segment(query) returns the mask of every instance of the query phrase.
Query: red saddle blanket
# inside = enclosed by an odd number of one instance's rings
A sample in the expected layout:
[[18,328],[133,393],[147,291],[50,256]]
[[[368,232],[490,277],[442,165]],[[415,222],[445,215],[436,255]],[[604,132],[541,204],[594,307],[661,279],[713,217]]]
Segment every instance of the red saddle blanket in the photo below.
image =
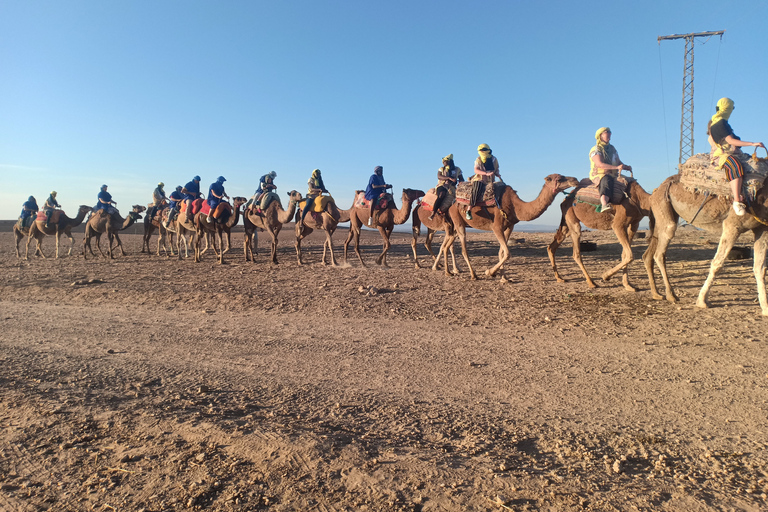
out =
[[[61,210],[53,210],[49,223],[54,224],[59,222],[60,216],[62,212]],[[37,213],[36,221],[40,221],[45,222],[46,220],[46,214],[44,210],[39,210]]]
[[[210,212],[210,208],[207,204],[201,197],[192,201],[192,214],[194,215],[201,211],[203,205],[205,205],[206,211],[206,215],[209,210]],[[183,201],[181,204],[180,211],[185,213],[187,209],[187,202]]]
[[[593,184],[591,180],[585,178],[580,183],[579,187],[571,193],[575,193],[575,201],[589,204],[596,206],[601,204],[598,186]],[[613,196],[610,202],[615,205],[620,203],[625,196],[625,192],[632,178],[628,179],[623,176],[620,176],[615,180]]]
[[[476,206],[496,206],[496,198],[502,194],[507,185],[502,182],[495,182],[492,187],[485,185],[485,189],[483,193],[482,199],[476,202]],[[456,188],[456,202],[465,205],[469,205],[473,186],[473,181],[466,181],[458,184]]]
[[[365,192],[359,191],[356,196],[354,203],[355,208],[365,208],[370,209],[370,201],[365,198]],[[388,208],[390,201],[393,201],[391,194],[381,194],[385,196],[378,201],[376,210],[384,210]]]

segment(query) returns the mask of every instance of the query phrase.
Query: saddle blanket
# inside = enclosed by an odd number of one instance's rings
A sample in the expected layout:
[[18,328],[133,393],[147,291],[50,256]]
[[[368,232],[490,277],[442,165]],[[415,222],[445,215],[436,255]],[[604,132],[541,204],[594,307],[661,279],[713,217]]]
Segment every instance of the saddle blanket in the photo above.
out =
[[[680,183],[690,192],[701,193],[708,193],[713,195],[732,199],[730,187],[725,175],[725,171],[711,164],[709,153],[701,153],[692,156],[679,166]],[[757,192],[762,187],[768,173],[768,162],[763,158],[757,158],[744,153],[735,154],[741,163],[744,171],[743,188],[751,200],[755,200]]]
[[[365,198],[365,193],[362,191],[358,191],[355,199],[354,204],[355,208],[365,208],[370,209],[370,201]],[[383,194],[384,197],[380,199],[377,205],[377,210],[383,210],[388,208],[389,203],[392,199],[391,194]]]
[[[591,180],[585,178],[580,182],[579,187],[574,192],[576,202],[585,203],[595,206],[601,205],[599,190],[597,185],[593,184]],[[620,203],[625,196],[625,192],[630,182],[625,176],[619,176],[615,181],[613,195],[610,202],[615,205]]]
[[[431,188],[421,200],[421,208],[425,211],[432,212],[434,204],[437,199],[436,188]],[[443,199],[440,205],[440,212],[445,213],[455,201],[455,196],[449,193],[443,198]]]
[[[60,216],[62,212],[61,210],[53,210],[50,220],[50,224],[54,224],[58,223]],[[39,210],[37,213],[36,221],[40,221],[45,222],[46,220],[46,214],[44,210]]]
[[[318,196],[314,198],[314,203],[310,211],[311,212],[320,213],[324,212],[328,204],[331,203],[335,204],[334,199],[329,195],[327,196]],[[303,212],[306,202],[306,198],[299,203],[298,209]]]
[[[482,199],[476,202],[476,206],[496,206],[496,197],[499,197],[503,192],[506,187],[506,184],[502,182],[495,182],[492,187],[485,186]],[[466,181],[458,184],[456,188],[456,201],[460,204],[469,205],[470,203],[473,185],[473,181]]]
[[[209,210],[210,212],[210,208],[207,204],[201,197],[192,201],[192,214],[194,215],[201,211],[201,207],[202,208],[204,204],[206,208],[206,215]],[[180,211],[185,213],[187,209],[187,203],[188,202],[184,201],[180,203]]]

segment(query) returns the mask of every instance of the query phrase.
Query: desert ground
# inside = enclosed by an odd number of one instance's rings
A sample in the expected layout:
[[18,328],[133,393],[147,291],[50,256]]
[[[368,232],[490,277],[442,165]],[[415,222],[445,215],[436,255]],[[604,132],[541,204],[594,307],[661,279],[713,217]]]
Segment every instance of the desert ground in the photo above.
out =
[[[364,269],[351,252],[348,264],[336,268],[320,264],[323,234],[303,242],[305,265],[297,266],[291,226],[280,232],[279,265],[269,265],[267,239],[262,232],[255,264],[244,262],[241,233],[235,233],[223,266],[207,251],[201,263],[141,253],[141,227],[122,235],[127,254],[111,261],[81,257],[82,231],[76,233],[73,255],[53,260],[54,239],[47,237],[42,248],[49,258],[17,259],[9,222],[0,234],[0,510],[8,511],[255,511],[673,511],[768,510],[768,320],[760,315],[751,259],[729,261],[712,289],[710,310],[693,306],[718,242],[716,236],[682,227],[667,257],[680,302],[652,301],[641,257],[648,241],[637,239],[629,275],[638,292],[625,292],[618,277],[605,283],[598,277],[619,260],[620,249],[611,232],[585,232],[584,239],[598,245],[583,258],[599,288],[589,290],[571,257],[570,240],[558,252],[559,270],[568,282],[556,283],[545,251],[554,233],[515,232],[503,277],[470,280],[462,259],[458,277],[432,271],[425,248],[419,247],[420,268],[414,268],[409,233],[394,233],[388,269],[373,263],[381,247],[378,232],[364,230]],[[497,259],[498,245],[490,234],[470,233],[470,253],[479,275]],[[333,236],[340,262],[347,226]],[[750,246],[749,234],[738,243]]]

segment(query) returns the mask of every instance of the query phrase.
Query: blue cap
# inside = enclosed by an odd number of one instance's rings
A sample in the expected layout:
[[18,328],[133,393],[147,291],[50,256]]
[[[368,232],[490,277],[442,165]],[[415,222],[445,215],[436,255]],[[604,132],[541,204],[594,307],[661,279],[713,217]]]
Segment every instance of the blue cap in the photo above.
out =
[[201,181],[201,179],[199,175],[197,175],[193,177],[193,181]]

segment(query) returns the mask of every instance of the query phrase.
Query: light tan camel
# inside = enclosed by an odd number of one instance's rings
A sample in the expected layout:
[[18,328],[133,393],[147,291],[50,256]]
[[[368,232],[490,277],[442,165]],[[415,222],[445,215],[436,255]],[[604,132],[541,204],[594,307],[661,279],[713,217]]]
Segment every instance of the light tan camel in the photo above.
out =
[[45,220],[40,221],[36,220],[29,228],[26,250],[24,259],[28,259],[29,246],[32,240],[36,240],[36,249],[35,254],[39,254],[45,258],[45,256],[41,249],[42,241],[46,235],[55,235],[56,239],[56,249],[55,258],[59,257],[60,238],[62,234],[68,237],[70,241],[70,247],[67,254],[71,255],[74,239],[71,233],[72,228],[80,225],[83,221],[87,213],[91,211],[91,206],[81,205],[78,210],[78,215],[73,219],[68,218],[63,211],[60,212],[58,222],[50,224],[48,228],[45,227]]
[[708,307],[707,295],[717,273],[722,268],[726,258],[739,236],[746,231],[752,231],[754,237],[753,254],[753,270],[757,284],[759,302],[763,316],[768,316],[768,301],[766,297],[765,275],[766,269],[765,263],[768,246],[768,185],[764,184],[757,193],[756,198],[749,206],[745,215],[739,216],[733,211],[729,200],[716,196],[708,196],[702,193],[691,192],[679,183],[679,174],[666,179],[651,195],[652,210],[656,221],[656,228],[643,258],[648,275],[652,296],[656,300],[664,299],[656,289],[654,277],[654,263],[658,265],[666,290],[666,299],[672,303],[678,300],[671,287],[666,268],[666,252],[669,244],[675,234],[680,216],[695,227],[715,233],[721,233],[720,241],[705,282],[700,291],[695,306],[703,308]]
[[432,212],[424,210],[420,203],[413,209],[412,216],[413,220],[412,229],[412,240],[411,244],[416,268],[420,268],[417,253],[417,247],[418,237],[421,233],[421,226],[422,222],[428,228],[424,245],[433,259],[432,270],[437,270],[439,266],[439,256],[442,255],[444,259],[444,270],[446,275],[452,275],[448,268],[447,253],[449,250],[451,255],[453,270],[453,274],[458,274],[459,270],[456,264],[454,249],[454,243],[447,247],[448,251],[444,251],[442,244],[438,256],[433,252],[432,247],[433,238],[436,232],[441,231],[446,231],[446,238],[454,236],[454,229],[453,224],[448,214],[443,215],[436,213],[431,220],[429,218]]
[[173,248],[174,243],[173,238],[174,232],[167,229],[162,225],[162,221],[167,217],[169,210],[167,205],[161,209],[158,209],[152,219],[147,215],[144,216],[144,229],[142,247],[141,253],[152,253],[149,246],[151,237],[156,229],[158,230],[158,238],[156,255],[160,256],[160,248],[162,247],[166,255],[170,252],[171,257],[174,255]]
[[341,210],[336,206],[335,202],[330,202],[326,205],[326,209],[317,218],[309,211],[304,219],[303,224],[300,229],[298,222],[303,208],[299,207],[296,216],[297,224],[295,228],[296,234],[296,240],[295,245],[297,253],[297,257],[298,265],[302,265],[301,254],[301,241],[312,233],[316,229],[320,229],[325,231],[326,237],[323,247],[322,264],[327,266],[326,252],[330,252],[330,262],[332,266],[337,266],[333,252],[332,237],[339,223],[349,222],[349,210]]
[[[240,209],[248,200],[243,197],[232,197],[233,204],[231,205],[227,202],[221,202],[216,209],[216,213],[212,217],[212,222],[207,221],[208,216],[199,211],[194,218],[196,229],[195,262],[199,262],[201,255],[200,248],[202,236],[210,235],[213,240],[212,244],[214,252],[218,258],[219,264],[223,264],[223,257],[226,251],[224,249],[224,234],[226,233],[228,239],[233,227],[238,223],[240,215]],[[216,248],[217,237],[219,248],[218,252]]]
[[[16,252],[17,258],[21,258],[19,247],[21,240],[26,236],[28,236],[30,226],[19,226],[18,221],[13,227],[13,232],[14,232]],[[31,217],[31,223],[33,224],[35,221],[36,214]],[[40,251],[36,249],[35,256],[40,255]]]
[[294,190],[287,193],[290,199],[287,211],[283,209],[279,200],[272,200],[265,210],[259,213],[255,208],[248,208],[243,212],[245,231],[244,247],[245,261],[255,262],[254,255],[257,251],[258,238],[257,233],[259,229],[268,231],[272,239],[271,248],[271,263],[278,264],[277,255],[278,235],[282,228],[283,224],[290,222],[294,216],[298,203],[302,198],[301,193]]
[[534,220],[543,214],[553,201],[557,194],[569,188],[577,186],[580,182],[574,177],[567,177],[556,174],[551,174],[545,178],[545,183],[537,198],[531,202],[522,201],[512,187],[506,186],[499,200],[500,209],[495,206],[488,207],[480,205],[473,207],[471,211],[473,217],[471,221],[465,218],[466,206],[455,203],[448,210],[455,228],[455,236],[447,237],[443,244],[446,248],[453,244],[456,235],[458,235],[462,249],[462,254],[469,268],[471,279],[478,279],[468,257],[466,243],[466,228],[469,227],[485,231],[493,231],[499,243],[499,262],[484,273],[489,276],[493,276],[509,258],[509,250],[507,242],[513,228],[520,221],[529,221]]
[[573,258],[583,273],[589,288],[595,288],[596,284],[592,280],[583,263],[580,250],[581,224],[591,229],[602,230],[612,229],[622,247],[622,254],[620,263],[602,274],[602,280],[607,281],[618,272],[622,272],[622,284],[627,291],[637,291],[629,282],[627,268],[634,259],[631,247],[632,241],[638,230],[640,223],[644,217],[649,216],[649,226],[652,233],[654,226],[654,220],[651,210],[651,196],[634,180],[630,181],[626,192],[629,197],[625,197],[608,212],[598,213],[593,205],[575,202],[575,190],[561,204],[562,215],[560,225],[551,244],[547,248],[552,268],[558,282],[565,282],[558,272],[555,258],[557,250],[569,233],[573,244]]
[[86,260],[88,251],[95,256],[91,246],[91,238],[95,237],[96,241],[96,245],[102,257],[108,257],[104,253],[100,246],[100,238],[103,233],[107,233],[108,249],[108,255],[109,259],[114,259],[112,240],[114,239],[117,243],[116,247],[120,249],[122,256],[126,256],[118,232],[126,229],[134,224],[137,220],[141,219],[141,213],[146,210],[145,206],[137,205],[133,205],[132,211],[124,219],[117,213],[110,215],[103,209],[99,210],[91,215],[86,224],[85,233],[83,244],[83,255]]
[[[388,203],[388,208],[384,210],[379,210],[374,214],[375,226],[379,231],[383,240],[383,250],[376,260],[377,264],[387,267],[386,257],[391,245],[389,239],[395,225],[404,224],[409,218],[413,204],[417,199],[425,195],[424,191],[405,188],[402,194],[402,205],[400,209],[395,209],[394,201],[390,199]],[[350,241],[354,238],[354,249],[361,264],[365,267],[359,248],[360,229],[367,223],[370,213],[370,207],[356,208],[353,200],[353,205],[350,209],[350,230],[344,245],[344,262],[347,263],[347,254]]]

